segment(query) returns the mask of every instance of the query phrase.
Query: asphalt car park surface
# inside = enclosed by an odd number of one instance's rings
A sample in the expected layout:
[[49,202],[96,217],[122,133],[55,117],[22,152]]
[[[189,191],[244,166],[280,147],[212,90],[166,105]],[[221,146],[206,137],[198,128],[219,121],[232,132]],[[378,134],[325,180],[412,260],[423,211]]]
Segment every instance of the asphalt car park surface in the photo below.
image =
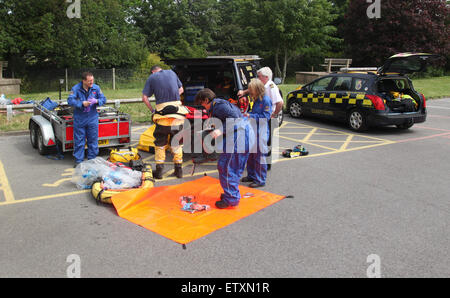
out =
[[[363,133],[354,133],[343,124],[311,118],[294,119],[287,116],[280,131],[278,159],[269,173],[267,184],[263,190],[277,194],[293,196],[191,243],[184,249],[176,243],[119,217],[112,206],[97,204],[88,191],[79,190],[71,182],[73,159],[69,152],[63,160],[52,160],[38,154],[31,146],[28,135],[0,137],[0,277],[65,277],[69,264],[67,257],[75,253],[81,259],[81,277],[365,277],[369,267],[368,256],[377,255],[380,259],[382,277],[448,277],[450,273],[450,210],[448,174],[450,170],[450,99],[428,100],[428,117],[425,123],[417,124],[407,131],[392,127],[375,128]],[[191,177],[192,163],[186,157],[183,182],[198,178],[206,174],[217,178],[214,161],[198,167]],[[280,157],[280,151],[301,144],[307,148],[309,155],[291,159]],[[165,178],[155,186],[175,184],[181,182],[171,176],[172,166],[167,164]],[[134,126],[133,139],[135,143],[146,127]],[[153,155],[142,153],[144,160],[152,163]]]

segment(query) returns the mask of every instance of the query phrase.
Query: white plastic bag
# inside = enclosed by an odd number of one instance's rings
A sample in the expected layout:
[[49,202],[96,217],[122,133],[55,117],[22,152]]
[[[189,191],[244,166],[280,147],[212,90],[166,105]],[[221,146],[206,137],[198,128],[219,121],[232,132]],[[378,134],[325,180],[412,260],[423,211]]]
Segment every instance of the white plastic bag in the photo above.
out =
[[138,171],[134,171],[130,169],[116,166],[116,165],[98,156],[97,158],[80,163],[76,168],[72,177],[72,183],[76,184],[78,189],[90,189],[95,181],[102,179],[104,182],[104,186],[108,189],[123,189],[139,187],[141,184],[142,173]]
[[0,97],[0,105],[9,105],[11,104],[11,100],[7,99],[4,94],[1,94]]

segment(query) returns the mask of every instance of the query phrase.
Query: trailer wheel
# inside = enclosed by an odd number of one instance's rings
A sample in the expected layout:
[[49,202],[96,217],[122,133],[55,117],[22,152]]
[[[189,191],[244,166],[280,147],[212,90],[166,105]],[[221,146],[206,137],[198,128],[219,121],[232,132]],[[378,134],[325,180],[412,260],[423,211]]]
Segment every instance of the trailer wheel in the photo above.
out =
[[49,151],[48,147],[44,145],[42,133],[40,129],[36,129],[37,143],[37,147],[39,154],[43,155],[47,155],[49,152]]
[[37,125],[33,122],[31,122],[30,125],[30,141],[33,148],[38,148],[38,141],[37,132],[39,129]]

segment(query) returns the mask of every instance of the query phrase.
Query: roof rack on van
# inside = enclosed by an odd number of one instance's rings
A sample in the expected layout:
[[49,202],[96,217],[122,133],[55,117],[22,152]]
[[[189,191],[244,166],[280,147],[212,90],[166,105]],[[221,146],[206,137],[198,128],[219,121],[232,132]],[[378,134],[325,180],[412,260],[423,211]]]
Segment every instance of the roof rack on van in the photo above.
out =
[[350,68],[342,68],[341,67],[340,72],[347,73],[375,73],[379,70],[378,69],[377,67],[352,67]]
[[235,56],[207,56],[207,58],[228,58],[233,59],[239,61],[244,61],[259,60],[263,60],[257,55],[239,55]]

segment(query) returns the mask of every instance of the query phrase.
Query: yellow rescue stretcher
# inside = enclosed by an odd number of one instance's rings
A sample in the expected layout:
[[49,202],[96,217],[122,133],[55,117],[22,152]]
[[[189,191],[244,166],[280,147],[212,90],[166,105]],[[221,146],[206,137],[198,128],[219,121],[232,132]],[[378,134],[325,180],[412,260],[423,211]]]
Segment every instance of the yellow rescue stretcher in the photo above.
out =
[[[103,181],[100,180],[93,183],[92,187],[91,192],[95,200],[103,203],[112,204],[111,197],[119,193],[125,192],[132,189],[107,189],[103,186]],[[142,171],[142,181],[140,187],[136,188],[131,188],[134,189],[149,189],[154,187],[154,182],[151,165],[146,165]]]

